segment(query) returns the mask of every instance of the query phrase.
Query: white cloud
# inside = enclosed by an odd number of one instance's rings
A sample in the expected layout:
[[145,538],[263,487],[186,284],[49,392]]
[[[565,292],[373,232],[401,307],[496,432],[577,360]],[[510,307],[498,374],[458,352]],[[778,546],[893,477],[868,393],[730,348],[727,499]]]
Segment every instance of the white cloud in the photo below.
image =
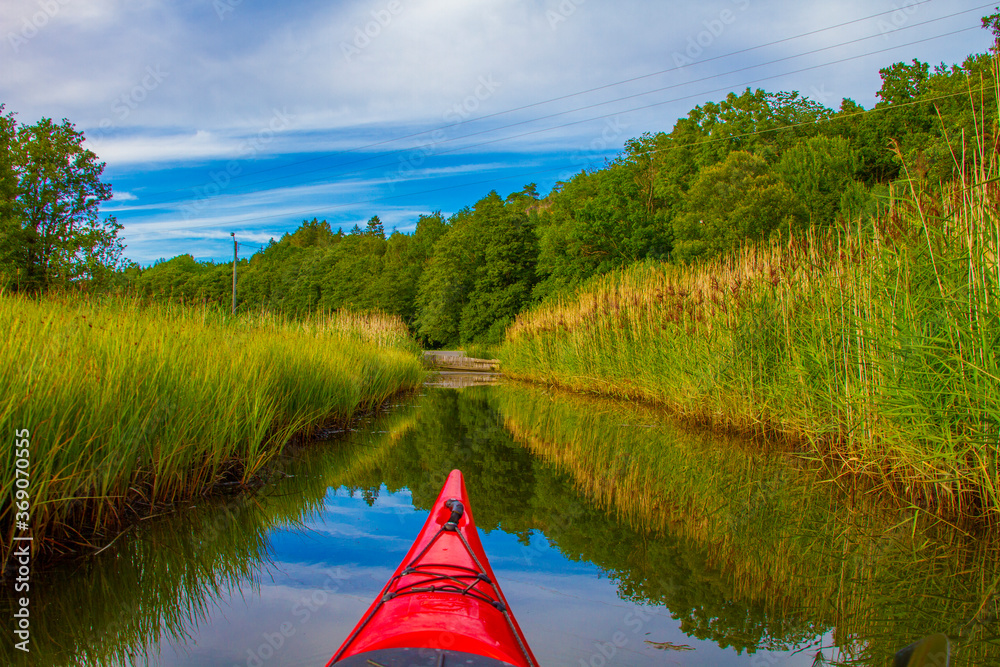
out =
[[[135,235],[137,222],[169,225],[194,220],[228,229],[251,217],[266,226],[282,216],[301,217],[333,210],[339,221],[395,209],[357,202],[385,197],[385,180],[370,166],[396,162],[421,142],[434,141],[434,155],[407,173],[408,180],[442,179],[507,167],[549,165],[557,155],[575,160],[570,170],[616,152],[629,137],[669,128],[691,108],[759,78],[976,24],[978,13],[911,30],[894,29],[977,5],[971,0],[921,4],[909,12],[907,0],[847,0],[838,3],[743,0],[684,2],[542,0],[514,3],[503,0],[398,0],[401,10],[387,17],[389,0],[291,0],[281,3],[238,3],[220,20],[210,0],[182,3],[153,0],[7,0],[0,5],[0,100],[25,123],[41,117],[68,118],[87,131],[88,143],[116,175],[132,176],[112,203]],[[309,185],[320,170],[283,161],[282,174],[303,171],[299,185],[250,192],[235,185],[184,221],[177,209],[148,203],[146,182],[168,180],[171,168],[207,164],[204,180],[170,182],[181,192],[207,184],[212,161],[345,152],[349,163],[384,151],[384,156],[336,170],[337,185]],[[869,106],[879,85],[878,69],[896,60],[957,61],[990,45],[989,33],[978,31],[754,84],[770,90],[798,90],[835,107],[845,95]],[[868,34],[880,35],[875,40],[771,67],[704,81],[706,77]],[[674,67],[674,56],[694,42],[700,50],[685,69],[544,104],[535,103]],[[716,60],[727,53],[890,9],[886,17]],[[685,81],[692,85],[500,130],[500,126]],[[274,121],[277,109],[291,120],[265,142],[258,140]],[[534,106],[479,122],[453,123],[524,106]],[[416,132],[445,127],[442,141],[431,134],[396,140]],[[58,8],[30,26],[43,5]],[[602,119],[568,123],[610,113],[617,130]],[[677,98],[681,99],[637,112],[631,108]],[[415,210],[418,200],[391,200]],[[460,138],[488,127],[494,132]],[[501,165],[497,153],[512,156]]]
[[199,130],[192,134],[165,136],[143,136],[123,138],[103,138],[87,142],[87,147],[94,151],[101,160],[119,165],[221,158],[235,156],[239,148],[239,142],[219,138],[207,131]]

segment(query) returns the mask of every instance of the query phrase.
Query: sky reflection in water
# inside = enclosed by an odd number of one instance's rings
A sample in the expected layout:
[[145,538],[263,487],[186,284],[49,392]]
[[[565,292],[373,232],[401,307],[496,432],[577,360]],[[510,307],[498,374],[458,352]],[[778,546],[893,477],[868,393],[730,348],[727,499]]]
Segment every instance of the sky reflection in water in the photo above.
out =
[[[371,508],[358,493],[351,497],[347,489],[330,490],[321,517],[309,520],[302,528],[273,530],[268,539],[273,560],[262,577],[259,593],[227,595],[220,599],[209,623],[199,626],[183,646],[167,640],[159,657],[162,667],[184,666],[197,667],[279,665],[288,666],[323,665],[367,608],[405,554],[428,514],[413,507],[410,491],[387,493],[384,486]],[[752,658],[685,635],[666,609],[621,600],[614,582],[594,564],[569,560],[536,532],[526,547],[515,536],[496,529],[487,534],[480,530],[482,541],[499,580],[537,658],[544,665],[643,665],[658,664],[703,665],[750,665]],[[775,665],[812,665],[812,651],[793,656],[783,653],[772,654]],[[693,648],[679,651],[655,648],[649,642]],[[279,638],[283,622],[286,637]]]
[[[463,389],[429,389],[365,423],[348,438],[296,448],[283,464],[284,477],[258,492],[195,502],[164,518],[141,522],[95,559],[38,575],[32,593],[33,653],[27,656],[0,645],[0,665],[97,666],[223,667],[323,666],[366,609],[414,540],[449,469],[462,469],[484,548],[533,650],[544,667],[626,667],[636,665],[811,666],[818,649],[846,665],[883,665],[895,650],[922,636],[941,630],[956,640],[955,667],[1000,663],[995,587],[1000,578],[1000,550],[987,536],[967,537],[859,499],[848,502],[792,456],[762,452],[760,443],[745,443],[682,428],[647,408],[515,385]],[[10,599],[0,599],[0,613],[10,613]]]

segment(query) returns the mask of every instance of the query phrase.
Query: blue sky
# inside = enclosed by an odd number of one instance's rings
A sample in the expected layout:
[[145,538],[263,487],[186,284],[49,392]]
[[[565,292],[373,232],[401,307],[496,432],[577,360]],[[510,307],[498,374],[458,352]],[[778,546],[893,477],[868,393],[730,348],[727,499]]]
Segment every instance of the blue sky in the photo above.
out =
[[878,68],[902,60],[954,63],[988,48],[991,36],[977,26],[991,5],[967,0],[846,0],[841,2],[737,0],[674,2],[578,0],[392,0],[267,2],[260,0],[7,0],[0,7],[0,101],[25,124],[44,116],[73,121],[103,161],[116,195],[103,209],[123,222],[127,257],[143,264],[189,252],[198,259],[231,259],[233,231],[245,254],[316,216],[346,230],[378,214],[388,230],[412,231],[419,215],[439,210],[449,215],[495,189],[504,195],[534,181],[543,195],[559,180],[615,156],[630,137],[668,129],[693,106],[749,87],[797,91],[834,108],[847,96],[870,108],[879,87]]

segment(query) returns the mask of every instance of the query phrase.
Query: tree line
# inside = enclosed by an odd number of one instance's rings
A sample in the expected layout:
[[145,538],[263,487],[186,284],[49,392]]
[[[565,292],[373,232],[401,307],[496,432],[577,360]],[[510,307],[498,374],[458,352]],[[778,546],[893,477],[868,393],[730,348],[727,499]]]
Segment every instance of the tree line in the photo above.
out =
[[[891,189],[906,180],[927,189],[945,188],[974,158],[961,144],[973,136],[997,137],[995,54],[984,52],[953,66],[900,62],[880,70],[882,84],[871,110],[845,98],[836,110],[796,93],[747,89],[695,107],[668,132],[648,133],[628,141],[621,154],[601,168],[581,171],[542,197],[533,183],[504,197],[495,191],[446,218],[439,212],[419,216],[412,234],[386,233],[377,215],[363,228],[334,231],[325,220],[312,219],[239,264],[238,308],[271,310],[293,315],[344,308],[399,314],[426,346],[498,342],[517,313],[545,299],[567,295],[594,276],[641,261],[690,262],[722,253],[742,243],[859,222],[891,206]],[[5,116],[4,139],[19,149],[8,151],[0,179],[5,205],[0,277],[9,288],[30,288],[98,276],[102,258],[117,260],[121,248],[111,243],[118,223],[96,218],[96,205],[110,197],[110,187],[99,183],[100,168],[91,152],[76,152],[68,164],[98,184],[78,202],[91,205],[74,231],[79,239],[59,246],[60,222],[73,214],[55,190],[33,199],[38,183],[46,183],[46,167],[27,169],[25,159],[50,155],[57,136],[70,146],[78,135],[69,124],[12,129],[12,116]],[[115,265],[117,284],[150,297],[229,305],[232,263],[196,262],[189,254],[145,267]],[[997,34],[997,14],[982,21]]]

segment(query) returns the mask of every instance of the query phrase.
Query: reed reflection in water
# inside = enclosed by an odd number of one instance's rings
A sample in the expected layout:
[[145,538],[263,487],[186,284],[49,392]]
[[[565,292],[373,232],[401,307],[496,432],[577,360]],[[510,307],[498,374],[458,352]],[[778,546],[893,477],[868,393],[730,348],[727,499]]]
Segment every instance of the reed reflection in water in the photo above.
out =
[[296,448],[269,485],[255,493],[179,509],[173,515],[144,522],[86,564],[37,575],[32,595],[33,653],[27,658],[4,643],[0,663],[19,665],[322,665],[374,597],[410,544],[449,469],[462,468],[487,552],[534,650],[544,665],[810,665],[819,650],[828,662],[882,665],[894,650],[925,634],[942,630],[957,640],[956,665],[1000,663],[996,597],[1000,568],[995,539],[969,536],[861,498],[847,499],[800,458],[751,443],[688,430],[643,407],[512,384],[456,390],[432,388],[371,419],[345,437]]

